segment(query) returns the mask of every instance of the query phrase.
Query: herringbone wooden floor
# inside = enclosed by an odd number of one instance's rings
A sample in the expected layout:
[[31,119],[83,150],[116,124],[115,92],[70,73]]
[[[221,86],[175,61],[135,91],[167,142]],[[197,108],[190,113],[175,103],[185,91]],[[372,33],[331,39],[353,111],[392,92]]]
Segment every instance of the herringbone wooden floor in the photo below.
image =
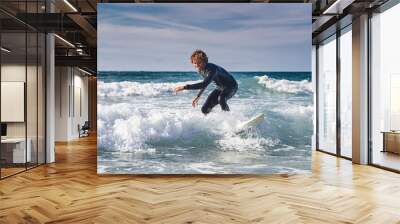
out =
[[100,176],[96,174],[96,139],[92,137],[67,144],[57,144],[56,163],[40,167],[7,179],[0,181],[0,223],[159,223],[372,223],[400,223],[400,175],[375,168],[366,166],[352,165],[351,162],[318,152],[313,153],[313,174],[285,176],[286,175],[253,176],[247,175],[225,176],[128,176]]

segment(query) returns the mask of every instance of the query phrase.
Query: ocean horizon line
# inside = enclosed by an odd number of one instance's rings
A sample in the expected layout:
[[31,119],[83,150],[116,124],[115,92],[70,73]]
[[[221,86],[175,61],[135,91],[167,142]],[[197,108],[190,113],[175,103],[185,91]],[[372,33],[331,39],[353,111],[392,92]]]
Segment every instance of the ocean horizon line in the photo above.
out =
[[[97,71],[98,73],[103,72],[191,72],[196,73],[198,72],[193,70],[189,71],[187,71],[181,70],[183,71],[177,70],[176,71],[168,70],[164,71],[160,70],[155,71],[149,70],[118,70],[105,70],[101,71]],[[265,72],[270,72],[275,73],[279,72],[292,73],[311,73],[311,71],[230,71],[228,72],[244,73],[248,73]]]

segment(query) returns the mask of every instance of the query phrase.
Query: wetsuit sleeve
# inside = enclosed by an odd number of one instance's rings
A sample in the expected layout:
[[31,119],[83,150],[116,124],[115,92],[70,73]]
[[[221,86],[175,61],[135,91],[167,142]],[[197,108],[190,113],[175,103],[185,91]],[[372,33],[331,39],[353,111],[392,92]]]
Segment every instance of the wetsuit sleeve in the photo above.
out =
[[200,97],[202,93],[203,93],[206,88],[206,87],[202,89],[198,92],[197,97]]
[[210,71],[206,77],[202,82],[200,82],[193,84],[189,84],[184,86],[184,89],[201,89],[197,95],[198,97],[202,94],[206,87],[210,84],[213,79],[216,72],[217,71]]

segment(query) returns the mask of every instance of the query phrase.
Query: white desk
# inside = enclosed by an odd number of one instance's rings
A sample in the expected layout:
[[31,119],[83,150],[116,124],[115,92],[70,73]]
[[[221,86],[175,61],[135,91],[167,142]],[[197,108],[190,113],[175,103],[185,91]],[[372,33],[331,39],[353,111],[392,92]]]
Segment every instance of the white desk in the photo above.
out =
[[13,147],[12,150],[13,151],[12,156],[13,157],[12,162],[15,163],[20,163],[31,162],[31,143],[32,143],[30,138],[27,138],[27,149],[25,152],[25,138],[4,138],[6,139],[1,139],[1,144],[3,145],[2,147],[6,146],[7,147]]

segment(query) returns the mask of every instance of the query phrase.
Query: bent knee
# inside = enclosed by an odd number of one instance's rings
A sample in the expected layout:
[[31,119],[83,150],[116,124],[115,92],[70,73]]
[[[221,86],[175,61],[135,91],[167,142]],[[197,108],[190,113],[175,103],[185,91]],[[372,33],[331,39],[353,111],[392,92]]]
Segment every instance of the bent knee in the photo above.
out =
[[204,115],[205,113],[205,115],[209,113],[210,111],[210,109],[208,107],[202,106],[201,110]]
[[228,104],[219,104],[221,105],[221,109],[224,111],[230,111]]

